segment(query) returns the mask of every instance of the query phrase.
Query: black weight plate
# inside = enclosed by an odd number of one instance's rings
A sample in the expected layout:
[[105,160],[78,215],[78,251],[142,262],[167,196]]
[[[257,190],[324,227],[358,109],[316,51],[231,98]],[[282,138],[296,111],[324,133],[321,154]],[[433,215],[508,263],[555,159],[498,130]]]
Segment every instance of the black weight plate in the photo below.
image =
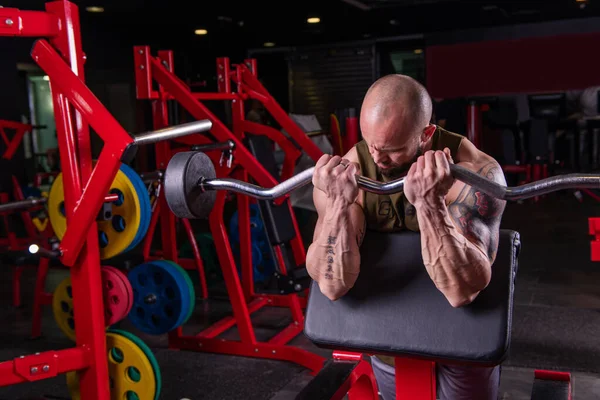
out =
[[216,173],[212,161],[205,153],[199,152],[181,152],[174,155],[169,162],[165,172],[164,185],[164,191],[167,203],[170,209],[177,217],[191,219],[200,219],[207,218],[212,210],[216,200],[216,191],[212,190],[203,192],[199,185],[201,178],[210,179],[216,178]]

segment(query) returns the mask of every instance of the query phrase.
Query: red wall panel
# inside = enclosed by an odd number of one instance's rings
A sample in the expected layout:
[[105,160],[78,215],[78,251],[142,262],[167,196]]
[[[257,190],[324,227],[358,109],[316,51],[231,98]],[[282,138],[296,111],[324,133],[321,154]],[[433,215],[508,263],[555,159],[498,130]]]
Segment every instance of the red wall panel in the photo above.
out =
[[429,46],[426,50],[427,87],[433,98],[442,98],[494,95],[512,93],[528,93],[572,90],[600,84],[600,33],[592,33],[493,41],[483,41],[479,42]]

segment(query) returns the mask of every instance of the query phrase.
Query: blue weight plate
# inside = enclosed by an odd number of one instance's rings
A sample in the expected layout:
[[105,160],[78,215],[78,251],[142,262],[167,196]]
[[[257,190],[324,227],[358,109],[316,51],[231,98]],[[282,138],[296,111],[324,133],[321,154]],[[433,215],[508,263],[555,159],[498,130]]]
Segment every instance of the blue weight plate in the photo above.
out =
[[181,325],[189,310],[190,298],[190,292],[186,280],[177,269],[165,263],[159,262],[152,262],[139,265],[129,272],[128,277],[134,291],[134,303],[128,317],[132,324],[145,333],[157,335],[166,333]]
[[[138,245],[143,239],[150,223],[148,215],[150,211],[150,205],[149,207],[150,200],[146,190],[142,181],[137,173],[127,165],[122,164],[121,169],[129,179],[136,191],[138,195],[142,215],[140,217],[140,225],[133,241],[127,249],[129,251]],[[147,197],[149,201],[145,201]]]
[[137,192],[142,214],[140,218],[140,226],[133,241],[126,251],[128,251],[134,248],[142,241],[146,234],[150,223],[151,215],[151,207],[148,192],[143,182],[139,176],[135,171],[125,164],[122,164],[121,169],[127,176],[133,184]]
[[[263,221],[260,214],[255,214],[251,213],[250,220],[250,225],[251,235],[252,239],[260,237],[264,235],[264,228]],[[239,233],[238,216],[238,212],[236,211],[231,218],[230,223],[230,235],[233,242],[239,242]]]
[[[182,279],[184,283],[181,283],[183,290],[187,290],[187,296],[186,300],[187,302],[182,305],[180,313],[181,317],[176,323],[175,327],[178,327],[184,324],[189,312],[192,303],[192,299],[190,290],[189,286],[189,282],[183,274],[186,273],[183,268],[179,269],[170,263],[166,261],[162,260],[155,260],[151,263],[157,264],[169,271],[173,276],[177,277],[177,280]],[[194,304],[196,299],[193,299]]]
[[129,167],[125,164],[122,164],[120,169],[127,177],[133,186],[136,192],[140,206],[140,222],[133,241],[129,245],[125,250],[125,252],[129,251],[135,247],[136,247],[140,240],[141,232],[143,228],[144,224],[145,212],[145,205],[141,196],[137,182],[135,178],[135,172]]
[[131,168],[125,164],[122,164],[120,169],[122,170],[132,183],[137,192],[141,210],[140,225],[132,242],[125,251],[128,251],[136,247],[144,238],[147,232],[150,223],[151,215],[151,208],[149,196],[146,188],[143,182],[137,173]]

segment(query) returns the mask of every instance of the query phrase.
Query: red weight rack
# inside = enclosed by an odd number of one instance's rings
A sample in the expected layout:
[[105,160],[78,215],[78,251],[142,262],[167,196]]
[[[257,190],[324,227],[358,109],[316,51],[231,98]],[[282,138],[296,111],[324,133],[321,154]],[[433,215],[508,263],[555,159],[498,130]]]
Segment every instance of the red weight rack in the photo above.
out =
[[[10,231],[8,220],[8,215],[14,212],[1,213],[7,233],[7,238],[0,238],[0,246],[6,246],[11,250],[23,250],[32,240],[36,240],[38,234],[29,213],[33,209],[27,209],[20,212],[22,220],[27,236],[23,238],[18,237]],[[6,147],[4,152],[1,157],[6,160],[11,160],[21,143],[25,134],[34,128],[30,125],[12,121],[0,120],[0,136]],[[13,174],[12,179],[13,188],[12,195],[12,201],[19,201],[24,199],[20,184]],[[10,139],[7,134],[9,130],[15,132]]]
[[[188,147],[172,148],[165,142],[156,147],[158,168],[165,168],[171,156],[178,151],[188,151],[190,146],[231,141],[234,145],[230,166],[220,164],[220,152],[207,152],[214,164],[219,177],[231,177],[245,181],[252,177],[260,186],[271,187],[278,183],[245,147],[243,141],[246,132],[266,136],[277,143],[286,154],[280,180],[292,177],[296,160],[304,151],[316,162],[323,153],[291,119],[256,78],[256,59],[245,60],[243,64],[231,65],[228,58],[217,58],[218,93],[196,93],[173,73],[173,53],[169,51],[159,51],[157,56],[152,56],[149,46],[136,46],[134,50],[135,67],[138,99],[151,100],[154,119],[154,128],[159,129],[169,125],[167,100],[176,100],[194,119],[209,119],[212,123],[211,135],[214,139],[199,135],[177,139],[179,143]],[[242,279],[239,278],[223,217],[226,192],[217,192],[217,200],[209,219],[210,226],[233,311],[233,317],[227,317],[207,328],[195,336],[183,336],[181,327],[169,334],[169,348],[292,361],[316,373],[321,369],[325,359],[313,353],[286,344],[302,331],[304,323],[303,309],[306,305],[306,298],[296,294],[282,295],[267,295],[254,293],[250,225],[249,197],[236,194],[239,216],[241,271]],[[267,342],[258,342],[251,321],[251,314],[266,306],[285,307],[290,309],[294,321]],[[243,101],[250,98],[260,100],[270,113],[297,144],[299,148],[277,130],[245,120]],[[163,195],[159,200],[163,253],[163,257],[174,261],[178,259],[175,237],[175,217],[169,210]],[[232,101],[233,121],[233,133],[200,101],[204,100],[228,100]],[[295,218],[293,218],[296,235],[292,247],[297,265],[304,264],[305,251]],[[220,339],[219,335],[237,324],[240,336],[240,341]],[[291,210],[291,204],[287,196],[278,200],[279,204],[286,200]],[[232,82],[236,84],[237,92],[231,91]],[[153,90],[153,81],[159,85],[157,90]],[[276,255],[282,253],[276,248]],[[150,234],[145,240],[151,240]]]
[[[108,378],[100,272],[99,252],[94,213],[99,209],[119,166],[119,158],[128,144],[134,141],[119,125],[85,86],[83,70],[84,57],[81,46],[78,9],[74,4],[66,1],[47,2],[45,12],[23,11],[12,8],[0,9],[0,34],[4,36],[15,36],[42,37],[34,45],[31,53],[32,57],[50,78],[56,122],[58,140],[65,185],[65,206],[67,218],[78,220],[79,224],[70,224],[60,246],[62,263],[71,267],[73,298],[78,307],[74,310],[78,328],[75,348],[26,356],[0,363],[0,385],[7,385],[50,378],[62,373],[77,370],[81,371],[80,377],[82,398],[109,399]],[[89,130],[84,118],[94,126],[107,143],[97,167],[92,171]],[[114,135],[111,141],[106,140],[109,132]]]
[[[0,8],[0,36],[39,37],[31,51],[32,58],[49,77],[51,87],[64,185],[65,208],[68,227],[56,251],[44,250],[39,253],[57,258],[70,269],[76,326],[76,347],[24,356],[0,363],[0,386],[47,379],[71,371],[79,371],[81,398],[108,400],[110,396],[100,266],[100,258],[96,220],[96,216],[122,163],[130,161],[138,145],[157,141],[166,137],[155,136],[138,139],[131,137],[85,85],[84,68],[85,55],[82,51],[78,7],[65,0],[46,3],[45,11],[24,11],[14,8]],[[95,166],[92,159],[89,126],[105,141]]]

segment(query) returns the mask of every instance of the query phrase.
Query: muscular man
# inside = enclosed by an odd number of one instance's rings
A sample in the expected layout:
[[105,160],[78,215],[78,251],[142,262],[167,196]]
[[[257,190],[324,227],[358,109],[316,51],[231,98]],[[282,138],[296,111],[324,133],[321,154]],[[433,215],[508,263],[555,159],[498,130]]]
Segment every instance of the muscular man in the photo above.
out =
[[[323,294],[334,302],[352,288],[360,272],[360,247],[367,229],[391,232],[406,229],[420,232],[423,261],[430,277],[452,307],[460,307],[471,303],[490,281],[499,239],[499,226],[506,202],[492,198],[452,178],[448,164],[456,163],[501,184],[506,185],[501,168],[493,158],[480,151],[464,137],[431,124],[432,102],[425,88],[409,76],[390,75],[377,80],[364,97],[360,120],[363,139],[343,157],[325,155],[318,161],[313,178],[315,188],[313,196],[318,215],[312,243],[308,250],[306,263],[309,274],[318,284]],[[481,368],[460,366],[438,365],[438,394],[441,399],[497,399],[500,368]],[[371,359],[383,400],[395,399],[395,383],[393,357],[376,356]],[[383,182],[406,176],[404,192],[390,195],[379,195],[359,190],[355,178],[356,173]]]

